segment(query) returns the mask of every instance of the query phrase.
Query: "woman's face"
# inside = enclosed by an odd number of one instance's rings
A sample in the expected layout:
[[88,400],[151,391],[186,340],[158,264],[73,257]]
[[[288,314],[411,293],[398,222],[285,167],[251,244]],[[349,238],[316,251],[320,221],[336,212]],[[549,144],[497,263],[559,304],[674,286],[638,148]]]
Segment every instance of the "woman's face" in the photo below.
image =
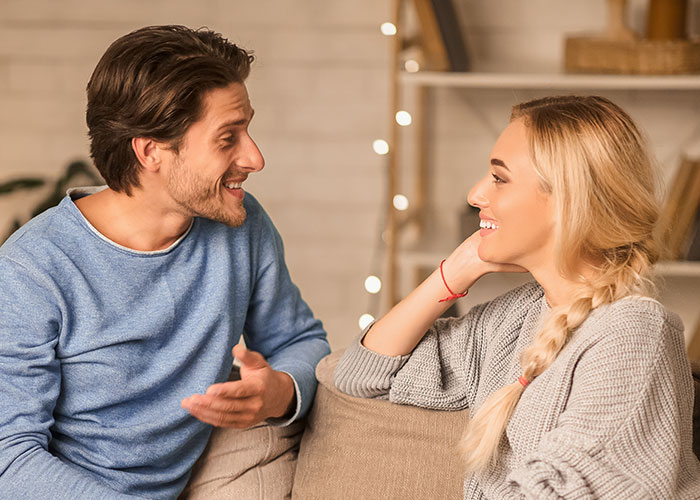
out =
[[472,188],[468,196],[469,204],[480,209],[481,222],[479,256],[484,261],[499,263],[517,264],[529,270],[554,261],[554,202],[551,196],[540,189],[540,182],[530,158],[526,124],[522,117],[507,125],[492,149],[488,174]]

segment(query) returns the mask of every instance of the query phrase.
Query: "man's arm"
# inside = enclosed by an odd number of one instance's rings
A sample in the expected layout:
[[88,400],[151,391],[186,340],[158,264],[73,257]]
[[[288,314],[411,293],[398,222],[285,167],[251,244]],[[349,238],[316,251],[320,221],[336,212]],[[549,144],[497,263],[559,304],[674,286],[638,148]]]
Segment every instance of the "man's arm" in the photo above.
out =
[[61,390],[60,365],[55,353],[60,325],[60,313],[48,289],[37,281],[40,277],[33,277],[31,272],[5,257],[0,257],[0,277],[4,285],[0,288],[0,395],[0,495],[4,498],[23,498],[61,500],[135,500],[133,496],[121,494],[109,488],[89,473],[54,456],[48,451],[53,423],[53,411]]
[[316,388],[315,368],[319,360],[330,352],[325,332],[320,321],[315,319],[309,307],[302,299],[298,289],[292,282],[284,260],[284,251],[281,238],[267,215],[256,201],[252,200],[249,205],[248,222],[254,235],[250,257],[252,283],[244,333],[247,350],[237,346],[233,354],[241,363],[241,380],[212,385],[204,394],[194,395],[183,400],[182,406],[198,419],[213,425],[231,427],[246,427],[265,420],[274,425],[287,425],[305,415],[312,403]]
[[290,277],[285,261],[282,239],[267,214],[260,208],[259,220],[261,236],[257,252],[256,279],[252,294],[244,331],[244,338],[249,349],[261,353],[273,370],[285,373],[294,381],[297,402],[294,412],[283,419],[268,419],[270,423],[286,425],[305,415],[312,403],[316,388],[315,366],[330,350],[322,324],[313,314]]

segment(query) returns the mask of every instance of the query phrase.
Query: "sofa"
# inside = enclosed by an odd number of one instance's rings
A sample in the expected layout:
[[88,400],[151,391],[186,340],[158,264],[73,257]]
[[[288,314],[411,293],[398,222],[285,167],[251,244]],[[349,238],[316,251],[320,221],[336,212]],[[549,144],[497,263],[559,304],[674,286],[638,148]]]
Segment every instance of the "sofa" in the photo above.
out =
[[[338,391],[333,382],[333,371],[343,351],[337,351],[324,358],[316,368],[319,384],[313,407],[306,420],[284,428],[261,425],[247,430],[215,429],[207,449],[194,468],[192,478],[179,500],[215,500],[232,499],[279,500],[283,499],[302,500],[412,500],[462,499],[462,475],[455,445],[464,427],[469,411],[443,412],[393,404],[384,400],[354,398]],[[692,363],[695,384],[694,451],[700,457],[700,363]]]

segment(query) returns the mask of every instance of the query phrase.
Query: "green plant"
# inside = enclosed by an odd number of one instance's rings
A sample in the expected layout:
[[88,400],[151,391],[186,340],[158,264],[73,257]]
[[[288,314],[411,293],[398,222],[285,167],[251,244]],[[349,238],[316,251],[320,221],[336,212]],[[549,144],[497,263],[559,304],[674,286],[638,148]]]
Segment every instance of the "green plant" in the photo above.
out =
[[[53,181],[52,189],[32,210],[30,218],[35,216],[58,204],[65,195],[67,189],[76,185],[75,180],[80,177],[93,184],[100,184],[104,182],[89,164],[81,160],[77,160],[68,164],[61,176],[55,179],[36,177],[30,177],[11,180],[0,184],[0,197],[21,191],[34,190],[50,185]],[[1,244],[24,223],[21,217],[16,217],[0,242]]]

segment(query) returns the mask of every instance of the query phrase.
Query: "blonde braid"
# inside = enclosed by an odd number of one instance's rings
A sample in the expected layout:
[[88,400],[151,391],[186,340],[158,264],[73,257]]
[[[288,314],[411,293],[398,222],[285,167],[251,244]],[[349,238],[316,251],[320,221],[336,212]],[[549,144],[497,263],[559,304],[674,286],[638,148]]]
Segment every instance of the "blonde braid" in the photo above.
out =
[[[605,272],[595,280],[595,284],[583,285],[580,294],[568,305],[559,306],[552,309],[541,329],[535,336],[531,344],[521,355],[522,376],[528,383],[545,371],[554,361],[574,330],[586,320],[592,310],[605,304],[611,303],[629,295],[632,291],[640,288],[641,283],[636,272],[632,272],[629,265],[625,263]],[[479,471],[493,465],[497,458],[498,446],[510,418],[525,388],[522,382],[516,381],[491,394],[469,421],[459,446],[467,471]],[[647,259],[638,252],[637,258],[649,264]]]

